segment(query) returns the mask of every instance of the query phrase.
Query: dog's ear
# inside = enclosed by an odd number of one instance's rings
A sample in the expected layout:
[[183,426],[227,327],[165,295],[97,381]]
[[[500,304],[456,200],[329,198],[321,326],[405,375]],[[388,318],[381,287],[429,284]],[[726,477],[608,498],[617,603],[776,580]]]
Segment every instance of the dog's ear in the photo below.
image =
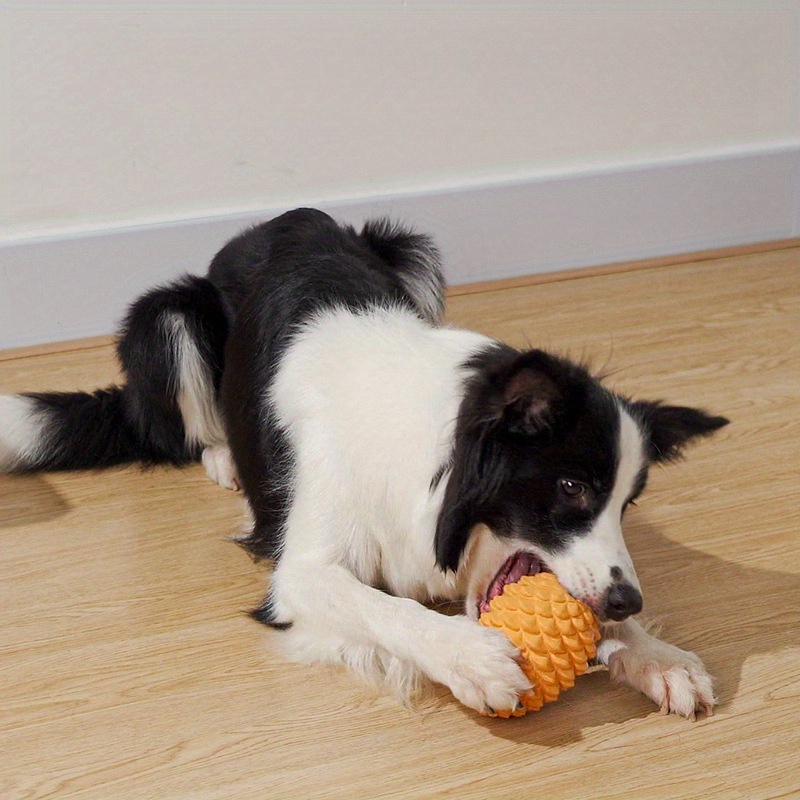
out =
[[642,425],[647,439],[649,461],[653,463],[669,462],[680,458],[686,445],[698,438],[708,436],[729,423],[728,418],[711,415],[703,410],[689,407],[664,405],[660,402],[638,401],[631,404],[632,412]]
[[495,377],[495,403],[500,409],[499,416],[503,427],[507,432],[534,437],[553,429],[561,418],[566,419],[583,406],[592,378],[584,367],[540,350],[532,350],[519,354],[503,373]]
[[511,433],[535,436],[551,428],[557,414],[557,410],[562,399],[562,392],[553,376],[534,365],[526,365],[519,368],[507,381],[501,394],[502,414],[502,423],[505,430]]

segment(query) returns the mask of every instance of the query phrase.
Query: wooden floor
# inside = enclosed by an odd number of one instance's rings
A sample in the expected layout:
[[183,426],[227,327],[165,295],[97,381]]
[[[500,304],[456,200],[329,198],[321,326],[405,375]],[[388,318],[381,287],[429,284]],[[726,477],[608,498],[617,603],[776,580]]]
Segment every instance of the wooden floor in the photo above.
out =
[[[450,301],[450,319],[517,344],[542,345],[592,360],[621,392],[706,406],[734,421],[717,438],[694,448],[686,462],[654,473],[649,491],[628,517],[628,540],[644,587],[646,612],[662,621],[667,639],[699,653],[718,679],[719,709],[714,717],[693,722],[661,715],[646,698],[610,683],[604,671],[586,677],[558,703],[520,720],[478,718],[441,692],[437,708],[413,712],[376,695],[336,669],[285,664],[276,653],[279,634],[259,627],[242,613],[261,599],[266,572],[227,540],[241,525],[241,499],[207,482],[200,468],[0,478],[0,797],[153,800],[224,798],[582,798],[800,798],[800,248],[460,295]],[[117,370],[108,345],[0,360],[0,391],[87,388],[113,381]]]

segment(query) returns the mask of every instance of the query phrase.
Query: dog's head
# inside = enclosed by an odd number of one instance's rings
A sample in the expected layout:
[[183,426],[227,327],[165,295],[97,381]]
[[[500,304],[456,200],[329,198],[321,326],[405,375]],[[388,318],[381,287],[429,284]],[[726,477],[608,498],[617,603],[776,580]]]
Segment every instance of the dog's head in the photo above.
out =
[[638,580],[622,534],[622,520],[626,507],[644,490],[650,464],[676,459],[689,441],[711,433],[729,421],[696,409],[645,402],[634,402],[610,392],[582,366],[537,350],[522,353],[498,344],[475,357],[468,366],[470,373],[457,421],[454,452],[436,531],[436,562],[444,570],[465,570],[468,614],[478,615],[505,584],[541,570],[552,571],[568,591],[591,606],[603,621],[621,620],[641,610],[642,599]]

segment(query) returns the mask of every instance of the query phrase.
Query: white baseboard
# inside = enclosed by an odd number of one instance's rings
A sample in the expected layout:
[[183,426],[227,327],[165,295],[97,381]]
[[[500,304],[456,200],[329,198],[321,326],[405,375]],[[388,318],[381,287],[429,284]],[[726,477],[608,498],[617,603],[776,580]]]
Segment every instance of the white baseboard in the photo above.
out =
[[[800,142],[794,142],[664,161],[545,174],[389,196],[330,202],[308,202],[355,226],[370,217],[388,215],[434,235],[444,255],[448,281],[453,285],[781,239],[800,236]],[[184,272],[203,273],[217,248],[243,228],[288,209],[273,208],[250,212],[61,235],[44,238],[0,242],[0,349],[112,333],[129,302],[141,291]]]

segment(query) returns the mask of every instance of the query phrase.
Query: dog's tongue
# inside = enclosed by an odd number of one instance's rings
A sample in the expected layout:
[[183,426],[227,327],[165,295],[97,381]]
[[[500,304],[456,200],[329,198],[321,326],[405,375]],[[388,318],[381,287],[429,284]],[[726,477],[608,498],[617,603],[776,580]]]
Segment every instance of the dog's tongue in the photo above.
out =
[[532,553],[519,552],[506,561],[489,586],[486,597],[480,602],[479,609],[481,613],[489,610],[489,603],[493,598],[502,594],[504,586],[509,583],[516,583],[525,575],[533,575],[540,571],[541,565],[538,559]]
[[537,572],[539,567],[538,559],[532,554],[523,552],[518,554],[512,564],[505,583],[515,583],[519,581],[521,577]]

